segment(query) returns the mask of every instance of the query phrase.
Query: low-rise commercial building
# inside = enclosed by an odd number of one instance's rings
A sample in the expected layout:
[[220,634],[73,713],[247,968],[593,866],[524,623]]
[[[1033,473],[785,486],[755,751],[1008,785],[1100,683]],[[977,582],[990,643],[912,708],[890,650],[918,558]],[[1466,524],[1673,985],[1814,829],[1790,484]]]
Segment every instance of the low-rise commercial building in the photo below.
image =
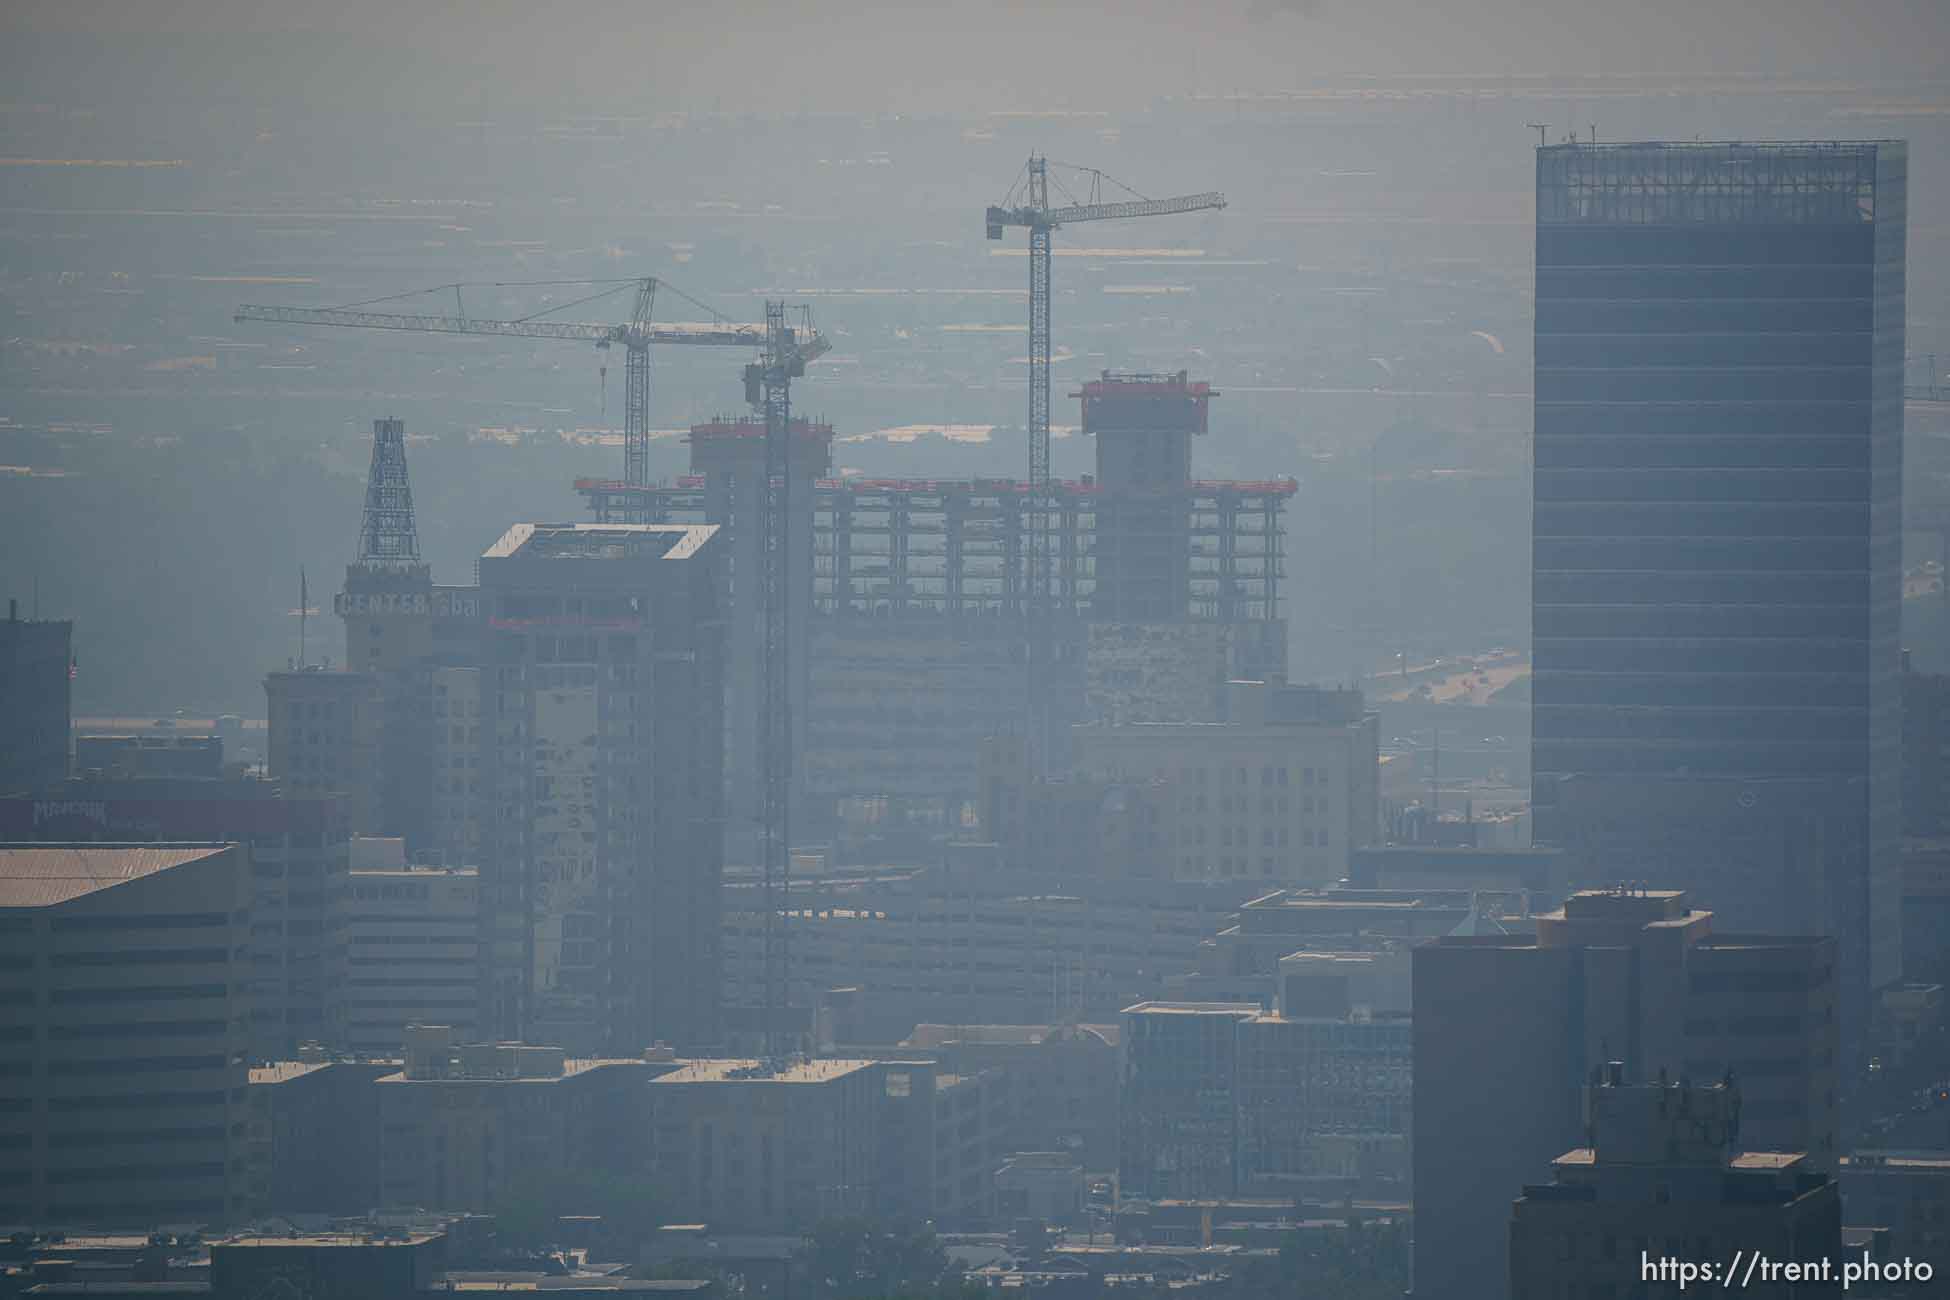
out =
[[874,1214],[880,1206],[883,1159],[881,1127],[888,1115],[888,1093],[905,1083],[912,1098],[912,1073],[864,1060],[812,1060],[774,1068],[757,1061],[721,1060],[689,1062],[649,1083],[647,1123],[652,1184],[698,1219],[737,1233],[798,1231],[824,1219]]
[[1000,1142],[1006,1153],[1065,1151],[1094,1172],[1115,1169],[1117,1153],[1118,1044],[1122,1028],[1119,1024],[995,1025],[918,1024],[899,1048],[911,1056],[938,1060],[944,1070],[963,1075],[1002,1069],[1012,1081],[1015,1100]]
[[180,778],[218,779],[223,775],[224,751],[222,736],[211,734],[182,735],[167,732],[163,734],[84,735],[75,737],[74,773],[119,779]]
[[1316,977],[1290,980],[1289,996],[1271,1012],[1246,1004],[1146,1003],[1126,1011],[1121,1100],[1120,1191],[1125,1198],[1167,1199],[1281,1195],[1296,1200],[1386,1196],[1405,1201],[1409,1183],[1412,1092],[1412,1031],[1407,1016],[1354,1015],[1346,1000],[1346,986]]
[[[895,1042],[919,1022],[1044,1024],[1057,1020],[1109,1020],[1134,1002],[1159,995],[1164,977],[1196,966],[1200,943],[1222,928],[1254,888],[1242,881],[1197,882],[1064,879],[1060,885],[1034,873],[959,868],[951,865],[906,872],[896,879],[795,883],[792,946],[796,1004],[811,1005],[819,991],[842,986],[862,989],[877,1023],[865,1029],[869,1041]],[[755,886],[727,890],[725,945],[726,1002],[758,1005],[762,1000],[764,918]]]
[[212,1244],[210,1251],[210,1293],[214,1300],[264,1296],[301,1296],[313,1300],[416,1300],[434,1290],[446,1269],[446,1233],[397,1230],[371,1233],[314,1235],[240,1236]]
[[1336,1014],[1311,1014],[1300,1008],[1257,1016],[1239,1023],[1236,1092],[1239,1111],[1239,1189],[1245,1195],[1290,1195],[1297,1200],[1384,1196],[1406,1201],[1411,1176],[1412,1026],[1407,1016],[1351,1016],[1343,1005]]
[[1256,1004],[1146,1002],[1125,1009],[1120,1084],[1119,1191],[1127,1199],[1171,1199],[1236,1196],[1238,1192],[1239,1102],[1238,1089],[1239,1025],[1261,1013]]
[[307,1214],[349,1215],[363,1213],[380,1204],[380,1114],[376,1080],[399,1070],[398,1062],[282,1061],[250,1069],[248,1094],[250,1207],[253,1216]]
[[1935,1261],[1950,1259],[1950,1151],[1857,1151],[1841,1161],[1839,1183],[1850,1223],[1889,1229],[1891,1254]]
[[1026,1218],[1049,1222],[1066,1223],[1080,1218],[1084,1210],[1085,1170],[1075,1155],[1067,1152],[1024,1152],[1009,1157],[995,1174],[996,1219],[1007,1223]]
[[245,1145],[250,881],[242,849],[225,844],[59,845],[0,845],[0,1117],[0,1150],[12,1175],[0,1183],[0,1219],[16,1223],[127,1226],[232,1223],[248,1210]]
[[995,1172],[1011,1153],[1006,1138],[1019,1107],[1014,1076],[999,1068],[956,1074],[927,1061],[883,1063],[885,1080],[879,1213],[902,1220],[922,1213],[942,1227],[978,1228],[991,1214]]
[[404,1069],[376,1081],[381,1129],[379,1170],[381,1203],[487,1214],[503,1207],[525,1187],[542,1186],[573,1171],[631,1176],[644,1168],[643,1086],[657,1074],[676,1068],[675,1061],[568,1059],[560,1048],[510,1043],[452,1045],[451,1030],[441,1025],[410,1030]]

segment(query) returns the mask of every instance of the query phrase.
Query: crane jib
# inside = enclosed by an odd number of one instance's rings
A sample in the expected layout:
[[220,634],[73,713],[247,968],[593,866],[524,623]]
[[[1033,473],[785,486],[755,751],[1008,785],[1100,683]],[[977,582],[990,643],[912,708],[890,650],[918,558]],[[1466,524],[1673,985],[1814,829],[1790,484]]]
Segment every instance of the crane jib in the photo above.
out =
[[999,239],[1004,226],[1040,227],[1050,229],[1068,224],[1223,209],[1227,205],[1223,195],[1216,191],[1157,200],[1135,200],[1126,202],[1041,209],[1029,207],[1005,208],[991,207],[986,210],[985,221],[989,239]]

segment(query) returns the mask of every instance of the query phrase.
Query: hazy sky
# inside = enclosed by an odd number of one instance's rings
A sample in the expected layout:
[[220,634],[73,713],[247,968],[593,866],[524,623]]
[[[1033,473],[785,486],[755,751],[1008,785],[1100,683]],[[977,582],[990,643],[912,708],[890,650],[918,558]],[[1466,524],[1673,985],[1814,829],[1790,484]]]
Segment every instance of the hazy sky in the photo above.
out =
[[[567,98],[613,96],[619,104],[748,104],[757,109],[977,108],[1124,105],[1193,90],[1292,89],[1357,74],[1782,75],[1856,81],[1944,79],[1950,40],[1950,4],[1942,0],[1204,0],[1075,3],[963,0],[778,2],[768,0],[8,0],[1,23],[13,30],[210,34],[324,32],[415,53],[433,77],[456,73],[530,92],[556,88]],[[31,42],[3,42],[23,54]]]

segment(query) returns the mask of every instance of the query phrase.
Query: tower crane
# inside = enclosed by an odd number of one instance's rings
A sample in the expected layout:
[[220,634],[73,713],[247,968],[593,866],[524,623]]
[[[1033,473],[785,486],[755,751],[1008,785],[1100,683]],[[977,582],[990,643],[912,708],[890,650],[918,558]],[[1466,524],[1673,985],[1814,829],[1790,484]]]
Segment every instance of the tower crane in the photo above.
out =
[[[1005,227],[1022,226],[1029,231],[1030,310],[1029,315],[1029,515],[1028,618],[1034,644],[1030,647],[1031,707],[1038,732],[1038,763],[1046,776],[1049,756],[1048,684],[1041,679],[1046,672],[1038,663],[1050,632],[1051,607],[1049,539],[1049,373],[1051,353],[1051,234],[1059,227],[1072,224],[1224,209],[1224,195],[1214,191],[1152,201],[1096,169],[1055,164],[1090,177],[1088,200],[1080,201],[1055,180],[1068,205],[1051,207],[1049,160],[1033,153],[1001,205],[985,209],[987,239],[1002,240]],[[1104,181],[1131,195],[1129,199],[1103,202]]]
[[[656,325],[649,320],[657,289],[666,288],[695,304],[696,300],[654,277],[636,279],[514,282],[489,285],[452,284],[371,301],[382,302],[429,293],[454,293],[453,315],[363,310],[368,304],[322,309],[244,305],[235,312],[235,321],[315,325],[513,338],[554,339],[592,343],[600,349],[622,346],[626,352],[625,431],[625,483],[639,487],[648,486],[649,436],[649,349],[652,344],[764,348],[768,339],[764,326],[733,324],[720,317],[711,323]],[[480,320],[467,316],[461,291],[469,287],[505,287],[510,284],[609,286],[584,298],[513,320]],[[550,315],[621,292],[634,287],[634,307],[628,322],[613,325],[544,319]]]
[[786,303],[767,301],[763,354],[744,371],[747,400],[764,420],[765,505],[759,521],[763,628],[759,720],[760,838],[764,902],[763,958],[765,1056],[773,1062],[785,1055],[783,1013],[789,1002],[790,808],[793,773],[790,642],[790,382],[805,373],[807,363],[831,350],[826,338],[811,329],[809,312],[801,309],[802,326],[789,325]]

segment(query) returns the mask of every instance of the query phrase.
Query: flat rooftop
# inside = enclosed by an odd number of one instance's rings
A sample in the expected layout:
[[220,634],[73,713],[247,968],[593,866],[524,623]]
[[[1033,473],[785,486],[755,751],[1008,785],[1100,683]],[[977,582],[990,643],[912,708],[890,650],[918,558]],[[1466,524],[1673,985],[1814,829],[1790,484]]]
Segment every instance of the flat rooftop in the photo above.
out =
[[674,561],[693,557],[718,529],[712,524],[514,523],[482,556],[483,560],[517,556],[546,559],[592,559],[659,558]]
[[1125,1008],[1123,1014],[1170,1014],[1189,1015],[1230,1014],[1244,1016],[1259,1016],[1263,1008],[1257,1003],[1181,1001],[1147,1001]]
[[281,1236],[275,1235],[248,1235],[212,1241],[213,1248],[237,1247],[250,1248],[352,1248],[386,1246],[419,1246],[444,1237],[444,1232],[386,1229],[392,1236],[361,1233],[328,1233]]
[[382,1084],[443,1086],[452,1085],[513,1085],[554,1084],[606,1067],[629,1066],[641,1067],[653,1064],[640,1057],[620,1058],[572,1058],[564,1060],[562,1073],[558,1075],[517,1076],[513,1075],[475,1075],[455,1074],[442,1077],[422,1078],[409,1078],[404,1070],[381,1077],[375,1081]]
[[1890,1171],[1926,1174],[1950,1174],[1950,1152],[1904,1151],[1894,1152],[1859,1151],[1841,1158],[1841,1166],[1850,1172],[1871,1174],[1882,1171]]
[[0,845],[0,908],[31,908],[55,906],[129,882],[227,852],[225,843],[200,843],[121,845]]
[[272,1085],[296,1079],[325,1068],[329,1062],[279,1061],[264,1065],[251,1067],[249,1071],[249,1084],[254,1085]]
[[777,1084],[783,1083],[804,1084],[828,1083],[879,1065],[878,1061],[851,1059],[797,1061],[769,1071],[758,1059],[723,1058],[693,1061],[652,1081],[655,1086],[709,1083]]

